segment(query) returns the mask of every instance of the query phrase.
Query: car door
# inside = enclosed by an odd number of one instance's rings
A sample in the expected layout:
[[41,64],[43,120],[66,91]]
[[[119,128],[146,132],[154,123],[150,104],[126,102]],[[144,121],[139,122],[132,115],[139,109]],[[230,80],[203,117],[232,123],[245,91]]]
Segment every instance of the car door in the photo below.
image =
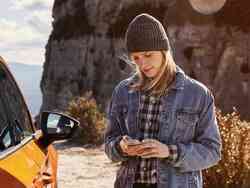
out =
[[[52,187],[56,187],[56,171],[57,163],[56,165],[57,156],[52,146],[44,148],[38,144],[36,137],[39,136],[35,131],[32,122],[31,117],[21,93],[14,79],[6,66],[0,58],[0,177],[1,187],[15,188],[28,187],[43,187],[50,184]],[[49,171],[49,170],[54,172],[52,176]]]

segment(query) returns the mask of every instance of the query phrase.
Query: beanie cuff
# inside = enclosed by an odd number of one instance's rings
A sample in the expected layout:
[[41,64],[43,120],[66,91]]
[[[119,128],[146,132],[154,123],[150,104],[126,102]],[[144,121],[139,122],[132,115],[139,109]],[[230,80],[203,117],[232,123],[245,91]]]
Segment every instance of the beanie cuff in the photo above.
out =
[[135,46],[134,42],[133,45],[131,45],[127,43],[127,50],[129,53],[133,52],[150,51],[168,51],[169,49],[169,41],[167,39],[163,39],[161,40],[153,40],[149,41],[149,40],[142,43],[137,42]]

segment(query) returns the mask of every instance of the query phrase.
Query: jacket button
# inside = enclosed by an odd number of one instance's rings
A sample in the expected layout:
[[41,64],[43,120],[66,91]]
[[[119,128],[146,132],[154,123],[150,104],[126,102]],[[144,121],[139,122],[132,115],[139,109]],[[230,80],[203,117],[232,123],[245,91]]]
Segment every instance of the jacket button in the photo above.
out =
[[148,169],[145,167],[142,169],[145,171]]

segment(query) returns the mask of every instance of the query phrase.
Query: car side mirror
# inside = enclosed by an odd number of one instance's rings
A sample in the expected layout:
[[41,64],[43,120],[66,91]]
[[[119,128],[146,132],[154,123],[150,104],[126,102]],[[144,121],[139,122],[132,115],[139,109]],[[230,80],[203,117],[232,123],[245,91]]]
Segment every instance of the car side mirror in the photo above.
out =
[[43,135],[44,139],[48,141],[50,143],[46,143],[47,146],[49,144],[56,140],[58,140],[70,138],[79,125],[79,121],[67,115],[61,113],[48,111],[44,111],[41,115],[41,128]]

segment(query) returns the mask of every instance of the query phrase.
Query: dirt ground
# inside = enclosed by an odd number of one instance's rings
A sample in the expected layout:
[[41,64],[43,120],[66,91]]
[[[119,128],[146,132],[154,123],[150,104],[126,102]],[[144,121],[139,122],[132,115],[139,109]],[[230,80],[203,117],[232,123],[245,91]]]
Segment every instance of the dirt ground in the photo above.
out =
[[58,142],[54,144],[58,152],[59,161],[58,162],[58,188],[112,188],[113,186],[116,171],[118,167],[118,164],[112,163],[106,156],[104,152],[103,147],[95,148],[88,148],[76,145],[71,143],[65,142]]

